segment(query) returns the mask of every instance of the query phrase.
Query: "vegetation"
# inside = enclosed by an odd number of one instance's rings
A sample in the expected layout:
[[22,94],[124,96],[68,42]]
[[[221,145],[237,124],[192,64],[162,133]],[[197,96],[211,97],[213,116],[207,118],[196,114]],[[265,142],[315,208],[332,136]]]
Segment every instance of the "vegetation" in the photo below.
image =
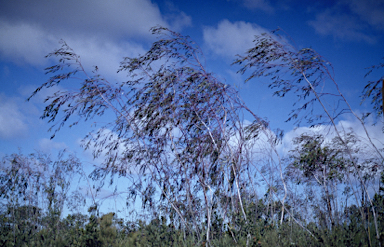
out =
[[[25,201],[16,205],[8,204],[8,208],[1,211],[1,237],[0,242],[2,246],[196,246],[202,246],[206,244],[204,235],[199,243],[191,231],[186,233],[182,225],[177,226],[164,216],[153,218],[148,222],[144,222],[139,218],[134,221],[127,221],[119,218],[112,212],[97,217],[97,209],[91,207],[88,215],[78,213],[70,214],[65,217],[59,213],[55,218],[50,211],[28,205],[30,203]],[[248,221],[244,220],[238,211],[228,213],[229,219],[225,221],[218,215],[216,210],[212,219],[210,235],[210,245],[215,246],[331,246],[337,245],[344,246],[378,246],[379,242],[375,239],[375,228],[371,220],[373,216],[367,203],[359,208],[355,205],[345,206],[342,211],[330,214],[327,201],[319,202],[307,201],[313,211],[313,220],[304,225],[315,237],[299,226],[290,217],[285,217],[283,223],[276,221],[280,213],[280,207],[278,201],[271,202],[267,195],[259,200],[255,197],[244,200],[244,206]],[[383,217],[384,213],[384,174],[382,171],[380,192],[374,195],[374,204],[379,215],[379,229],[382,237],[384,229]],[[287,203],[285,208],[298,218],[303,217],[293,203]],[[360,211],[365,212],[365,220],[361,218]],[[335,220],[331,228],[329,223],[333,216]],[[206,223],[202,222],[200,227],[205,227]],[[24,196],[24,192],[15,198]],[[247,236],[250,231],[253,237]]]
[[[290,93],[299,97],[287,121],[310,124],[313,130],[292,139],[293,148],[287,157],[282,157],[278,147],[283,134],[280,130],[272,131],[267,121],[250,110],[232,86],[223,83],[208,72],[202,62],[203,54],[197,45],[187,37],[161,27],[155,27],[152,32],[160,37],[143,56],[123,59],[119,72],[128,74],[128,80],[120,83],[111,83],[100,75],[97,66],[91,74],[83,68],[79,56],[63,41],[61,48],[48,55],[59,59],[59,63],[46,69],[53,77],[36,89],[31,97],[44,88],[75,81],[70,90],[59,91],[47,98],[42,118],[54,123],[52,138],[67,123],[71,127],[83,121],[105,117],[109,122],[101,126],[97,126],[83,138],[83,147],[92,151],[95,158],[101,157],[104,161],[87,177],[80,161],[73,155],[61,152],[56,162],[51,160],[49,155],[39,153],[30,155],[14,154],[3,159],[1,173],[1,245],[6,246],[301,246],[380,246],[384,244],[384,196],[383,147],[374,142],[366,129],[364,121],[351,108],[334,79],[331,64],[312,49],[297,50],[274,33],[257,36],[253,47],[234,62],[251,82],[258,77],[267,77],[275,95],[283,97]],[[144,215],[138,215],[134,220],[120,219],[117,212],[100,213],[100,203],[93,194],[87,214],[80,210],[87,202],[85,192],[78,186],[85,181],[90,188],[96,180],[103,186],[108,178],[112,185],[117,177],[126,181],[127,206],[134,209],[139,201]],[[363,139],[352,130],[343,130],[336,122],[342,114],[350,114],[359,121],[366,134]],[[382,113],[379,83],[369,82],[363,94],[363,99],[373,97],[375,116],[380,117]],[[334,97],[340,108],[330,110],[328,104]]]

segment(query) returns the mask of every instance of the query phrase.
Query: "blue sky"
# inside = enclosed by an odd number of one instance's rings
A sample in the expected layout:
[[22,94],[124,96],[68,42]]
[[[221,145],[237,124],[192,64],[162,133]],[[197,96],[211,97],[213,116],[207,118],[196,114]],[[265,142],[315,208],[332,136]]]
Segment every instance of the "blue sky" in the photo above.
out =
[[[53,60],[43,57],[60,46],[58,40],[63,39],[81,56],[83,65],[87,68],[97,65],[104,76],[111,81],[119,81],[125,79],[124,75],[116,74],[119,64],[123,57],[143,54],[155,39],[149,32],[150,27],[161,25],[189,36],[199,44],[205,55],[207,68],[228,84],[237,85],[242,97],[249,107],[260,116],[269,119],[272,128],[283,128],[287,134],[284,142],[288,145],[295,126],[291,123],[284,122],[292,108],[293,100],[274,97],[263,80],[256,80],[243,84],[245,78],[235,73],[240,67],[230,65],[237,54],[241,54],[251,47],[254,35],[280,28],[292,39],[298,48],[311,47],[331,62],[334,66],[336,81],[356,112],[361,113],[372,108],[368,102],[360,106],[360,96],[366,81],[380,78],[383,72],[374,73],[368,78],[364,78],[366,67],[383,62],[384,52],[384,0],[353,0],[323,1],[285,0],[243,0],[179,1],[121,0],[109,1],[97,0],[37,1],[0,1],[0,156],[16,152],[21,148],[22,152],[29,153],[37,150],[52,152],[65,148],[75,152],[83,159],[90,162],[90,155],[83,152],[79,145],[80,141],[91,129],[90,121],[71,129],[64,127],[53,140],[49,140],[51,133],[46,132],[50,125],[39,118],[44,108],[43,100],[48,94],[55,92],[55,88],[42,92],[27,103],[26,100],[33,90],[49,78],[44,73],[44,68],[53,64]],[[382,138],[381,126],[368,128],[378,139]],[[353,127],[358,123],[345,115],[343,120],[346,125]],[[65,84],[59,87],[67,88]]]

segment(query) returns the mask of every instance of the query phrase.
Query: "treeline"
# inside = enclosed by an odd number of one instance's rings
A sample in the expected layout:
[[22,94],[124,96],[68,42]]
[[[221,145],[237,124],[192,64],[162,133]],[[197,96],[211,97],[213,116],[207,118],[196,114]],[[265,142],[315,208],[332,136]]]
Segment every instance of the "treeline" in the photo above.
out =
[[[72,206],[72,210],[80,210],[74,206],[86,205],[81,201],[84,197],[65,189],[73,179],[76,169],[80,164],[75,156],[61,153],[56,161],[50,160],[49,156],[40,153],[27,156],[20,154],[9,155],[2,161],[1,180],[0,240],[0,246],[206,246],[207,219],[197,224],[198,229],[186,228],[174,212],[165,211],[160,208],[144,216],[137,215],[135,220],[120,219],[115,212],[100,214],[97,204],[88,208],[88,214],[78,213],[63,214],[64,207]],[[272,199],[268,190],[263,197],[243,194],[243,206],[247,220],[245,220],[239,206],[235,205],[225,212],[216,205],[212,211],[209,236],[211,246],[379,246],[369,202],[363,202],[359,207],[353,204],[335,209],[330,215],[327,199],[313,203],[309,200],[299,206],[288,200],[283,207],[292,214],[285,214],[282,223],[280,219],[282,206],[280,202]],[[379,191],[373,196],[373,203],[378,215],[378,227],[383,245],[384,221],[384,172],[381,172]],[[305,212],[311,210],[309,221]],[[294,220],[302,222],[303,226],[298,225]],[[48,166],[52,169],[36,169]],[[239,204],[236,200],[230,204]],[[304,175],[300,180],[305,180]]]
[[[93,214],[88,215],[82,214],[71,214],[63,218],[56,218],[51,215],[41,213],[45,210],[32,206],[16,206],[1,212],[0,241],[1,246],[205,246],[205,236],[201,236],[197,239],[196,233],[176,225],[164,216],[154,219],[147,223],[139,219],[133,222],[120,219],[112,212],[99,217]],[[375,237],[375,228],[369,218],[373,217],[368,207],[358,208],[354,205],[346,207],[342,215],[342,221],[334,225],[331,230],[323,224],[317,224],[313,221],[304,226],[314,234],[314,238],[286,216],[282,225],[274,222],[275,215],[266,215],[268,206],[261,199],[256,202],[250,202],[245,206],[249,222],[244,222],[234,211],[232,219],[224,220],[215,212],[212,222],[211,237],[211,246],[346,246],[380,246]],[[379,216],[379,229],[384,232],[384,210],[383,205],[384,195],[375,194],[374,201]],[[361,218],[359,210],[365,211],[368,224]],[[313,216],[321,222],[324,212],[319,212]],[[247,236],[252,231],[252,237]],[[202,223],[201,228],[207,227]],[[279,214],[278,209],[274,213]]]

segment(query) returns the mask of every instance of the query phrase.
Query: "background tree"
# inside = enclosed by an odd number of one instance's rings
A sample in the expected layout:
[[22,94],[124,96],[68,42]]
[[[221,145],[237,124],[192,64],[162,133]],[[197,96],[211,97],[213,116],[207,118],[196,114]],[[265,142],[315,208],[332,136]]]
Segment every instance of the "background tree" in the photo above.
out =
[[81,163],[72,153],[67,155],[64,151],[59,153],[58,157],[56,161],[51,160],[50,156],[42,153],[35,153],[27,156],[22,154],[14,154],[4,157],[1,163],[0,186],[2,202],[1,213],[3,226],[2,237],[3,244],[21,246],[40,243],[52,243],[61,238],[60,233],[62,229],[61,220],[63,209],[67,202],[71,199],[69,194],[71,183],[74,185],[73,179],[75,174],[78,174]]
[[341,151],[332,147],[326,143],[323,136],[316,134],[312,135],[308,134],[303,134],[293,140],[293,142],[297,148],[296,150],[292,150],[291,157],[293,161],[287,168],[289,173],[302,173],[297,178],[296,183],[302,183],[309,187],[314,183],[320,187],[322,197],[325,201],[327,214],[325,224],[326,227],[333,227],[334,225],[339,223],[338,209],[338,197],[337,193],[341,190],[337,187],[343,180],[344,173],[346,169],[347,163],[341,155]]

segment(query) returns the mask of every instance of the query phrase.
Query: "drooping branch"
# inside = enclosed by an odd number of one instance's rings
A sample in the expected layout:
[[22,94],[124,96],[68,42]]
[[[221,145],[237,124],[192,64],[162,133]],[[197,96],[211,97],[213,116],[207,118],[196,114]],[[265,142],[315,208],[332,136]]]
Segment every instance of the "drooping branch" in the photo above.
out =
[[[247,220],[242,197],[244,191],[242,177],[244,166],[242,150],[246,143],[251,143],[258,138],[258,130],[267,128],[266,122],[259,117],[255,118],[253,127],[245,131],[242,111],[247,111],[233,88],[221,82],[206,70],[201,60],[203,56],[198,46],[188,38],[161,26],[151,29],[159,38],[144,55],[133,58],[125,58],[120,67],[118,73],[127,73],[128,80],[117,84],[110,82],[98,74],[97,66],[92,73],[88,73],[81,63],[80,58],[64,41],[62,47],[49,55],[59,57],[59,64],[46,69],[53,76],[32,93],[31,97],[44,88],[60,85],[65,88],[64,82],[71,80],[78,82],[79,88],[59,92],[49,97],[42,118],[54,123],[52,127],[56,134],[71,118],[77,118],[70,126],[76,125],[80,121],[87,121],[108,115],[107,122],[99,128],[95,128],[83,139],[83,148],[92,150],[95,158],[104,157],[103,163],[92,174],[93,179],[105,179],[107,174],[125,176],[135,173],[141,178],[130,186],[131,195],[141,194],[144,207],[148,204],[153,208],[157,199],[159,208],[165,199],[176,213],[184,226],[192,232],[192,223],[196,231],[198,223],[203,221],[202,216],[207,218],[206,241],[210,241],[210,230],[214,201],[227,195],[215,193],[220,190],[236,195],[243,218]],[[196,212],[197,208],[205,208],[206,213]],[[153,188],[157,188],[160,195],[156,198]],[[189,217],[201,217],[188,222]],[[225,190],[235,186],[237,190]],[[189,204],[186,208],[182,206],[184,202]],[[225,181],[225,176],[231,179]]]
[[[287,121],[295,119],[300,119],[295,123],[299,123],[304,119],[313,126],[324,124],[323,119],[328,119],[336,134],[346,149],[347,153],[357,172],[360,181],[362,181],[362,177],[357,165],[354,161],[352,153],[336,125],[335,120],[342,114],[346,112],[352,113],[361,124],[371,147],[381,159],[383,165],[384,158],[382,153],[373,142],[363,122],[352,109],[350,105],[340,90],[333,76],[333,69],[330,63],[320,56],[317,52],[312,49],[308,48],[297,50],[283,39],[279,38],[273,34],[263,34],[255,38],[255,47],[248,50],[245,56],[241,56],[233,63],[241,66],[239,73],[243,74],[247,71],[252,71],[246,82],[256,77],[267,77],[271,79],[270,88],[275,89],[274,95],[284,97],[286,93],[293,92],[298,98],[298,103],[302,105],[292,111]],[[344,108],[329,110],[325,104],[329,95],[333,95],[337,98],[336,100],[344,103]],[[325,115],[321,114],[314,118],[314,114],[305,114],[303,111],[307,110],[308,106],[312,107],[311,113],[317,101]],[[327,82],[331,82],[337,93],[324,93],[323,87],[318,90],[318,88],[321,84],[326,85]],[[376,228],[377,238],[379,238],[379,232],[377,226],[377,219],[373,203],[368,194],[367,188],[364,187],[372,208]],[[303,117],[299,118],[300,114]]]

